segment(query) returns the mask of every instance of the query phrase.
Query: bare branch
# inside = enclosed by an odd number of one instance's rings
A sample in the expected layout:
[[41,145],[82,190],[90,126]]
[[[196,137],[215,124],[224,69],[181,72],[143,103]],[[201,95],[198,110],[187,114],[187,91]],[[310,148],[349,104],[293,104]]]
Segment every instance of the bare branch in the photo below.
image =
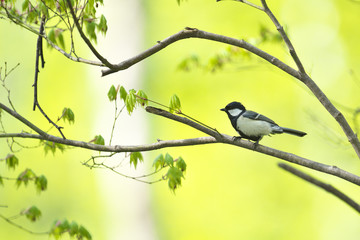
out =
[[337,189],[331,185],[314,178],[311,176],[295,168],[294,168],[287,164],[281,163],[279,163],[278,166],[287,171],[310,183],[315,185],[321,188],[339,198],[358,212],[360,213],[360,205],[353,200],[345,194]]
[[31,234],[40,235],[42,235],[49,234],[48,230],[47,232],[35,232],[24,227],[12,221],[11,219],[4,216],[0,214],[0,218],[1,218],[10,224],[22,230]]
[[63,138],[65,138],[65,137],[61,130],[62,127],[60,127],[54,122],[49,118],[40,105],[40,104],[38,100],[38,86],[39,66],[39,59],[41,59],[41,65],[43,69],[45,64],[45,63],[43,55],[43,50],[42,35],[44,34],[45,16],[43,16],[41,22],[39,32],[39,34],[36,46],[36,51],[35,72],[35,77],[34,84],[32,85],[34,88],[34,97],[33,110],[34,112],[36,108],[36,106],[39,110],[48,121],[54,126],[55,126],[60,133]]
[[276,66],[285,72],[298,79],[301,80],[301,75],[294,69],[286,64],[275,57],[247,42],[241,39],[237,39],[221,35],[199,30],[195,28],[190,28],[188,27],[183,30],[161,41],[157,44],[143,52],[133,57],[118,64],[114,65],[114,67],[110,69],[102,70],[102,77],[113,73],[119,71],[126,69],[139,62],[160,51],[169,45],[182,39],[195,38],[205,39],[220,42],[231,45],[239,47],[245,49],[254,54],[264,59],[270,63]]
[[292,57],[297,66],[300,73],[302,74],[306,74],[303,66],[292,44],[288,37],[283,28],[278,21],[272,12],[269,8],[265,0],[261,0],[264,10],[264,11],[269,17],[272,21],[276,27],[284,41],[287,46]]
[[[43,131],[43,135],[39,135],[27,133],[10,133],[0,134],[0,138],[18,137],[21,138],[32,138],[45,140],[66,145],[104,152],[138,152],[155,150],[170,147],[190,146],[217,143],[221,143],[228,144],[244,148],[285,160],[286,161],[319,171],[333,175],[360,186],[360,177],[335,166],[331,166],[313,161],[293,154],[271,148],[261,145],[257,145],[255,149],[255,143],[245,140],[235,140],[232,136],[221,134],[202,125],[192,121],[189,119],[172,114],[164,110],[152,107],[146,107],[146,111],[184,124],[194,128],[211,136],[209,137],[204,137],[187,139],[160,141],[151,144],[127,146],[115,145],[113,146],[99,145],[81,141],[65,139],[44,133]],[[0,108],[2,108],[16,118],[34,130],[42,132],[34,125],[15,112],[0,103]]]
[[192,121],[186,118],[180,117],[163,110],[152,107],[147,107],[146,110],[151,113],[155,114],[177,121],[185,124],[197,129],[215,138],[217,143],[223,143],[237,146],[269,155],[293,163],[310,168],[315,170],[333,175],[344,179],[355,184],[360,186],[360,177],[354,174],[345,171],[335,166],[331,166],[306,159],[296,155],[278,150],[261,145],[257,145],[255,149],[255,143],[248,141],[242,140],[238,140],[234,141],[233,138],[227,135],[221,134],[212,130],[208,129],[203,126]]
[[33,124],[25,118],[16,112],[12,110],[6,106],[4,104],[0,103],[0,108],[2,109],[20,121],[33,130],[39,134],[43,137],[50,135],[48,134]]

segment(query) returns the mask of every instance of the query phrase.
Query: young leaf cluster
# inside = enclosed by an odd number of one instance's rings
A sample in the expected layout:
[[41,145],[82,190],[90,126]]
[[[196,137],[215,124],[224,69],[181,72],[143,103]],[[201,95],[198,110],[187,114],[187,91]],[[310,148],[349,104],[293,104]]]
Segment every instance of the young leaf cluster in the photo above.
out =
[[34,171],[30,169],[26,169],[22,173],[21,172],[17,178],[16,182],[16,186],[19,187],[23,184],[23,185],[27,186],[29,182],[29,181],[33,181],[36,188],[37,192],[45,191],[47,188],[47,180],[45,176],[43,175],[37,176],[34,172]]
[[9,169],[11,169],[15,170],[16,167],[19,163],[19,161],[17,157],[13,154],[8,154],[5,159],[6,164]]
[[49,141],[40,140],[40,141],[44,146],[44,150],[46,155],[49,151],[53,154],[55,154],[56,151],[59,150],[62,152],[65,150],[65,146],[62,144]]
[[172,113],[176,112],[177,113],[181,113],[181,103],[179,98],[175,93],[170,99],[169,107],[169,111]]
[[184,173],[186,170],[187,166],[185,162],[182,157],[178,157],[175,161],[173,158],[170,154],[166,153],[166,155],[161,154],[157,157],[155,159],[153,163],[153,167],[155,168],[155,171],[167,167],[169,168],[167,172],[164,177],[164,179],[168,180],[168,185],[171,190],[174,191],[180,186],[181,186],[181,181],[183,177],[184,179]]
[[[66,30],[71,32],[74,27],[74,21],[71,19],[70,10],[66,0],[57,1],[51,0],[2,0],[0,4],[0,14],[11,21],[33,32],[38,32],[39,26],[44,17],[46,26],[47,36],[50,41],[60,46],[64,49],[65,45],[64,36],[63,34]],[[107,21],[104,15],[97,16],[97,10],[99,4],[103,5],[103,0],[70,0],[71,3],[76,16],[80,24],[86,31],[85,31],[89,38],[95,42],[97,41],[97,33],[106,34],[108,28],[107,25]],[[22,6],[19,10],[18,6]]]
[[105,141],[103,137],[100,135],[96,135],[93,141],[95,145],[96,144],[101,145],[105,145]]
[[65,220],[62,221],[58,220],[55,221],[50,232],[50,236],[52,236],[56,239],[59,239],[67,233],[71,238],[75,237],[77,239],[84,239],[91,240],[92,238],[91,234],[89,232],[84,226],[80,225],[79,225],[74,221],[73,220],[70,224],[69,221],[65,219]]
[[144,162],[144,160],[142,154],[139,152],[132,152],[130,155],[130,165],[132,165],[133,164],[135,169],[136,169],[138,162]]
[[38,221],[41,216],[42,213],[41,212],[36,206],[32,206],[22,211],[20,214],[26,216],[26,218],[33,222]]
[[135,89],[131,89],[128,91],[122,86],[118,86],[116,89],[114,85],[112,85],[109,90],[108,93],[108,97],[110,101],[115,101],[117,98],[118,93],[119,93],[119,97],[124,103],[129,114],[131,114],[137,106],[141,106],[143,107],[147,105],[148,104],[148,100],[147,96],[143,90],[140,90],[136,91]]
[[[3,179],[12,180],[16,180],[16,186],[19,187],[23,185],[27,186],[30,181],[33,181],[36,189],[39,193],[46,190],[47,188],[47,179],[44,175],[40,175],[40,176],[36,175],[33,170],[32,170],[28,168],[19,174],[17,178],[13,178],[5,177],[0,176],[0,185],[3,185]],[[16,168],[19,164],[19,159],[13,154],[9,154],[4,158],[6,159],[3,159],[9,170],[15,170]]]
[[62,114],[63,115],[59,118],[62,118],[64,122],[68,121],[69,124],[73,124],[75,121],[75,117],[73,111],[69,108],[64,108]]

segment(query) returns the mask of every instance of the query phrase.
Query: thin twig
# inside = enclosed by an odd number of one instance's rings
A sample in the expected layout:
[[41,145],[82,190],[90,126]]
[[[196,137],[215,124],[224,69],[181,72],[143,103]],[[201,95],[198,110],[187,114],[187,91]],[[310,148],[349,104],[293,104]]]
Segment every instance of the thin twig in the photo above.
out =
[[12,110],[16,111],[15,107],[11,100],[10,93],[10,89],[8,89],[5,83],[5,82],[7,78],[12,72],[13,71],[20,65],[20,63],[16,64],[13,68],[8,71],[7,68],[7,64],[5,61],[4,77],[2,77],[2,67],[0,67],[0,79],[2,87],[7,91],[7,98],[9,103],[12,108]]
[[18,224],[17,224],[11,220],[0,214],[0,218],[1,218],[10,224],[22,230],[31,234],[40,235],[41,235],[49,234],[48,230],[47,232],[35,232],[26,228],[25,228],[22,226]]
[[217,130],[216,129],[211,127],[200,121],[186,114],[179,109],[174,109],[170,107],[156,101],[146,98],[139,96],[135,94],[136,97],[143,100],[156,104],[165,108],[180,115],[184,116],[189,119],[202,125],[205,127],[217,132]]
[[[241,2],[255,8],[259,10],[264,11],[264,7],[263,9],[262,7],[248,1],[244,0],[234,0],[240,2]],[[218,0],[216,1],[220,1],[222,0]]]
[[287,171],[310,183],[315,185],[321,188],[337,197],[343,201],[354,209],[359,213],[360,213],[360,205],[353,200],[345,194],[337,189],[331,185],[314,178],[311,176],[295,168],[294,168],[287,164],[281,163],[279,163],[278,166]]
[[[153,184],[161,181],[165,179],[161,178],[157,180],[149,181],[139,179],[147,176],[143,175],[145,176],[136,177],[130,176],[122,173],[116,170],[112,167],[106,165],[102,163],[101,164],[97,164],[98,168],[103,168],[108,169],[117,174],[123,177],[127,178],[140,182],[148,184]],[[150,177],[153,174],[149,174]]]

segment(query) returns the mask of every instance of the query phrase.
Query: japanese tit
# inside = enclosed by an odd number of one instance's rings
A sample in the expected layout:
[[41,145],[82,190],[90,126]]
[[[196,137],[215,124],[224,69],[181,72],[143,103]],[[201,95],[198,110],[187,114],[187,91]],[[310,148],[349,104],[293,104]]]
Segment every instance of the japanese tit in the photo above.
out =
[[306,135],[306,133],[301,131],[288,128],[281,127],[272,120],[258,113],[252,111],[246,110],[242,104],[238,102],[231,102],[224,108],[219,110],[226,112],[230,120],[232,125],[236,131],[240,134],[241,138],[245,138],[256,142],[257,143],[261,140],[263,136],[273,134],[277,134],[286,133],[297,136],[302,137]]

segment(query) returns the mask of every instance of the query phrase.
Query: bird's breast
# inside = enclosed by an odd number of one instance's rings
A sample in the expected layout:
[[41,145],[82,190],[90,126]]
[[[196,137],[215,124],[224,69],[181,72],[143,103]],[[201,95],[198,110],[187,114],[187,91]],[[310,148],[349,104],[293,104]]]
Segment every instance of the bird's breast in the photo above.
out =
[[272,128],[270,123],[263,121],[259,120],[255,120],[247,118],[242,117],[241,115],[237,120],[237,130],[241,131],[243,133],[248,136],[257,136],[268,135],[272,132]]

